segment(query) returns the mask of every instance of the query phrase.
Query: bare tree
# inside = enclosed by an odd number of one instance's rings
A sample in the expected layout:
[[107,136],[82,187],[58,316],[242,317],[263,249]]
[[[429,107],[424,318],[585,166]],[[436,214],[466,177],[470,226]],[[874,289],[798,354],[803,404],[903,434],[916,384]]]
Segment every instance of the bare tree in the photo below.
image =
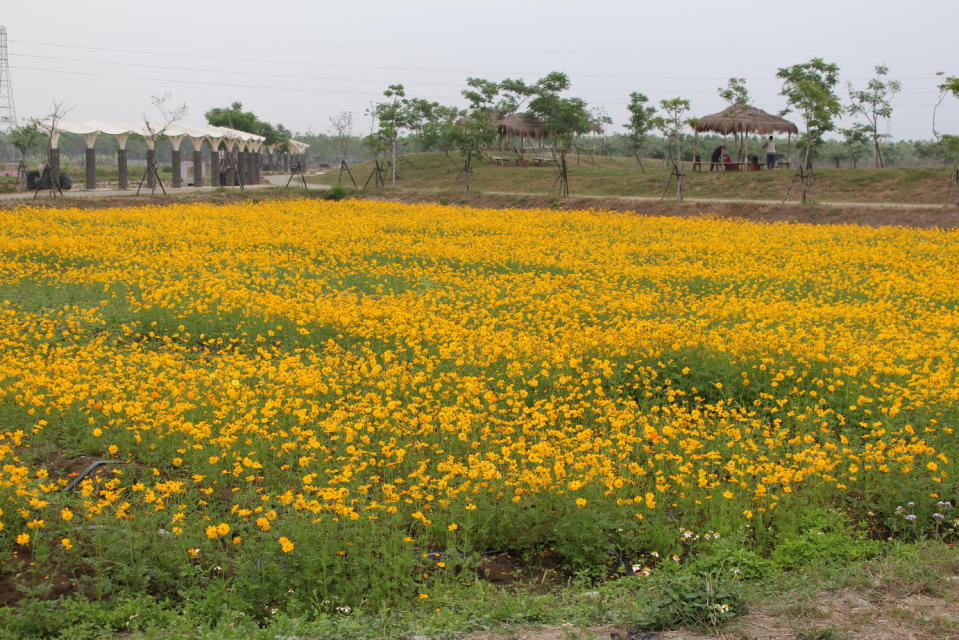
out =
[[151,193],[155,192],[156,185],[159,184],[165,196],[167,194],[157,171],[155,146],[160,136],[162,136],[173,123],[182,119],[188,114],[188,108],[185,103],[177,107],[171,108],[166,105],[172,97],[172,93],[168,92],[159,96],[155,95],[151,96],[151,101],[159,116],[158,118],[152,118],[146,113],[141,114],[148,143],[148,161],[146,171],[137,189],[138,195],[145,179],[151,189]]
[[851,83],[847,83],[850,99],[850,103],[846,110],[851,115],[860,115],[866,122],[857,124],[852,126],[871,138],[874,149],[875,166],[883,169],[884,163],[879,142],[880,137],[879,128],[880,119],[890,119],[893,109],[891,101],[894,96],[901,91],[902,86],[899,81],[885,79],[888,73],[888,68],[884,65],[875,66],[875,77],[869,80],[866,89],[856,90]]
[[353,113],[349,111],[343,111],[329,118],[330,124],[330,133],[336,149],[340,156],[341,162],[347,159],[353,136]]
[[59,125],[72,108],[65,108],[62,101],[53,101],[51,110],[43,120],[39,122],[40,126],[48,135],[47,155],[48,159],[40,178],[34,198],[39,194],[40,186],[46,179],[49,187],[51,196],[63,195],[60,187],[59,162],[60,158],[58,145]]

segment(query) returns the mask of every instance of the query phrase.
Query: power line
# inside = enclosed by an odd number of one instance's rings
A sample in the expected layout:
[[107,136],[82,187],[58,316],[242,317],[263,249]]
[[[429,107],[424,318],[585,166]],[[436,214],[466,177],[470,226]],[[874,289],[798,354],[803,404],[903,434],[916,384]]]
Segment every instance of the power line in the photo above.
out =
[[[49,60],[62,60],[85,64],[97,64],[202,73],[209,73],[261,77],[271,77],[302,80],[313,80],[343,82],[378,84],[384,85],[389,84],[393,80],[377,80],[292,74],[280,74],[272,72],[239,71],[228,69],[218,69],[161,65],[115,61],[93,60],[78,60],[70,57],[15,53],[14,57],[31,58]],[[443,82],[417,81],[414,84],[451,88],[456,88],[463,85]],[[582,90],[591,93],[605,93],[622,94],[622,89],[598,89],[591,88]],[[914,91],[900,92],[900,95],[938,95],[938,92]],[[715,94],[713,90],[692,90],[684,89],[682,93],[691,94]],[[779,96],[779,92],[753,91],[751,95],[768,96]],[[672,91],[663,89],[663,92]]]
[[[285,91],[337,95],[357,95],[365,98],[376,97],[369,92],[359,91],[324,89],[305,87],[292,87],[269,85],[254,85],[238,83],[219,82],[203,80],[190,80],[179,78],[160,78],[156,77],[103,73],[13,65],[12,69],[85,76],[184,84],[207,86],[216,86],[257,90]],[[456,100],[461,100],[462,96],[429,95],[429,99]],[[620,107],[625,105],[625,100],[623,103],[617,102],[592,102],[598,106]],[[931,105],[923,104],[900,104],[894,106],[901,107],[926,107]],[[684,93],[712,93],[707,91],[684,91]],[[612,90],[599,90],[603,92],[619,92]],[[657,93],[671,93],[667,89]],[[951,103],[942,106],[959,106]],[[777,94],[759,94],[763,95],[779,95]]]
[[[184,53],[130,49],[124,49],[45,42],[35,42],[20,40],[9,40],[17,44],[130,54],[149,55],[165,57],[199,58],[204,59],[289,65],[297,65],[352,69],[366,69],[400,71],[420,71],[437,73],[492,74],[533,76],[544,72],[515,71],[441,68],[431,67],[418,67],[329,63],[292,59],[247,58],[232,56]],[[600,74],[586,73],[588,74],[575,74],[579,77],[633,80],[668,79],[685,80],[709,80],[724,81],[729,78],[722,76],[635,75]],[[935,79],[935,75],[904,77],[900,78],[907,80],[920,80]],[[769,79],[764,77],[748,77],[749,80]],[[856,77],[849,80],[868,80]]]

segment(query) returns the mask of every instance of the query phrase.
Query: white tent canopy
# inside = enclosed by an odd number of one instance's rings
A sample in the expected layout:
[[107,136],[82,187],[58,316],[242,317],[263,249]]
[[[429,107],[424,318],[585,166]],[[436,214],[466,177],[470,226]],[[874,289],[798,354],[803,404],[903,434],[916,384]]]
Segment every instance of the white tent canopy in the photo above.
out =
[[[53,147],[57,146],[59,134],[65,132],[88,136],[95,134],[102,134],[118,136],[140,135],[149,138],[187,136],[197,140],[208,139],[212,144],[224,139],[257,147],[266,140],[263,136],[231,128],[208,125],[196,125],[174,122],[161,129],[155,126],[149,126],[145,123],[137,124],[121,121],[106,121],[94,120],[78,121],[66,119],[57,120],[55,126],[51,119],[38,120],[39,127],[53,138]],[[310,145],[297,141],[289,140],[290,148],[296,153],[303,153]]]
[[[291,160],[291,156],[304,154],[310,145],[290,139],[283,153],[279,153],[281,144],[266,145],[264,136],[226,127],[190,124],[177,121],[163,125],[148,122],[136,123],[116,121],[56,119],[48,118],[35,122],[39,129],[50,136],[49,165],[52,180],[59,180],[60,149],[58,140],[63,132],[83,136],[86,148],[85,167],[85,184],[87,189],[96,189],[97,183],[95,142],[100,135],[113,135],[117,144],[117,177],[120,190],[128,188],[127,154],[126,143],[131,135],[141,135],[147,146],[147,168],[143,178],[151,190],[159,179],[156,167],[156,144],[161,137],[167,137],[172,150],[171,157],[172,185],[179,188],[188,178],[180,149],[183,138],[190,138],[193,145],[192,173],[194,186],[200,186],[204,172],[200,150],[205,140],[210,144],[209,180],[212,187],[260,183],[260,169],[265,165],[272,170],[287,170],[291,167],[302,167],[305,158]],[[269,152],[265,160],[261,151]],[[219,149],[222,143],[226,151]]]

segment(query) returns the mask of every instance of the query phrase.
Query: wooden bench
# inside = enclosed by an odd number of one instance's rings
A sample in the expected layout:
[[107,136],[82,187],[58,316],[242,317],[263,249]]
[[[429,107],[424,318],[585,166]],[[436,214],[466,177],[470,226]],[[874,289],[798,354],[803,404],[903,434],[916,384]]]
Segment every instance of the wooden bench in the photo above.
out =
[[556,163],[556,160],[551,157],[533,157],[533,165],[543,166]]

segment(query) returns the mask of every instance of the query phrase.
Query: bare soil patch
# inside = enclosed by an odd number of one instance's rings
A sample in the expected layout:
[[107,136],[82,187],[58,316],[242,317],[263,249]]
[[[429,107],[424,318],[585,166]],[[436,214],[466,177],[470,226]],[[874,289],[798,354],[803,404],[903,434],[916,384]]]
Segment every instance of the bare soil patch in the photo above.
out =
[[959,580],[942,580],[943,587],[934,593],[916,594],[904,597],[895,592],[883,593],[850,589],[817,593],[808,601],[791,599],[784,593],[780,602],[771,602],[756,607],[747,615],[725,627],[708,633],[679,630],[656,632],[641,631],[620,626],[579,627],[570,625],[473,633],[465,636],[465,640],[604,640],[614,638],[616,633],[623,640],[959,640]]

